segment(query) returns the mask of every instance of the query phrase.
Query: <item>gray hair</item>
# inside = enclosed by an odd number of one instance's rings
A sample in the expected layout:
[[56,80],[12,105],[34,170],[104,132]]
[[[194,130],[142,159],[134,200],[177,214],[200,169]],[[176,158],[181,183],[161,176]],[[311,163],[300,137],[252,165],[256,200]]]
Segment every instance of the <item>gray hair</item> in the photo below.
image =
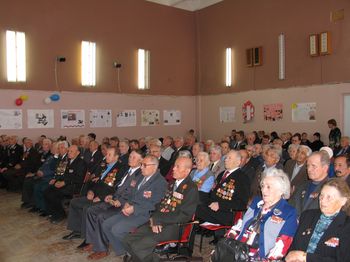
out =
[[268,168],[267,170],[263,172],[260,184],[262,187],[263,182],[266,177],[274,177],[276,181],[277,182],[278,182],[280,189],[282,193],[282,198],[285,199],[289,199],[290,197],[290,191],[291,187],[290,180],[288,176],[283,170],[274,168]]
[[58,146],[62,144],[63,144],[65,148],[68,148],[69,147],[68,142],[64,140],[65,141],[59,141],[57,144]]
[[320,161],[322,166],[328,166],[329,168],[330,163],[330,159],[329,154],[325,151],[319,151],[317,152],[313,152],[310,156],[310,157],[313,156],[318,156],[320,157]]
[[302,150],[303,149],[307,150],[307,157],[309,157],[312,153],[312,152],[311,148],[305,145],[301,145],[298,147],[298,151],[299,149]]
[[295,149],[297,150],[299,147],[299,145],[294,144],[290,144],[288,147],[288,152],[290,152],[290,150]]
[[220,146],[219,145],[215,145],[210,148],[210,153],[211,151],[215,151],[221,154],[219,155],[222,155],[222,150]]
[[186,150],[181,150],[179,153],[178,158],[180,158],[180,157],[192,159],[192,153],[191,155],[190,151]]
[[210,163],[210,158],[208,153],[206,152],[201,151],[201,152],[198,153],[197,158],[200,157],[200,156],[204,158],[204,159],[207,163],[208,166]]

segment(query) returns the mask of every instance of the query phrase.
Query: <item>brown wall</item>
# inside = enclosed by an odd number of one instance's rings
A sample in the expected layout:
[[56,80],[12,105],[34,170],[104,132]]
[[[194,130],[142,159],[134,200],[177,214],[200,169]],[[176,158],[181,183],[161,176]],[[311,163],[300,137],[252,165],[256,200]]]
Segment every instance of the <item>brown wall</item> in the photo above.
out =
[[[193,13],[140,0],[37,0],[33,1],[23,0],[1,0],[0,17],[0,50],[4,50],[0,55],[0,88],[19,89],[55,90],[54,71],[54,60],[57,55],[66,56],[67,62],[59,64],[59,78],[60,88],[67,91],[118,92],[117,75],[116,69],[112,67],[112,63],[116,60],[122,64],[120,75],[122,93],[170,95],[194,95],[196,83],[195,74],[195,17]],[[5,40],[5,30],[22,31],[26,33],[27,45],[27,84],[7,83],[6,78]],[[82,39],[97,42],[97,86],[93,88],[82,87],[80,83],[80,47]],[[137,90],[137,48],[143,48],[151,50],[151,89],[144,91]]]
[[[198,41],[199,80],[200,94],[230,93],[250,90],[254,90],[323,84],[335,82],[345,82],[350,80],[349,70],[350,66],[350,19],[348,13],[350,9],[350,0],[309,0],[305,1],[285,0],[225,0],[222,2],[197,12],[196,16]],[[323,32],[330,31],[332,35],[333,55],[312,58],[308,55],[309,39],[310,34]],[[286,80],[278,81],[278,36],[282,31],[285,35],[286,41]],[[245,49],[263,45],[263,66],[252,68],[246,67]],[[232,88],[225,88],[225,66],[224,53],[226,47],[233,47],[233,60],[234,82]],[[336,23],[330,22],[330,12],[345,8],[345,20]]]

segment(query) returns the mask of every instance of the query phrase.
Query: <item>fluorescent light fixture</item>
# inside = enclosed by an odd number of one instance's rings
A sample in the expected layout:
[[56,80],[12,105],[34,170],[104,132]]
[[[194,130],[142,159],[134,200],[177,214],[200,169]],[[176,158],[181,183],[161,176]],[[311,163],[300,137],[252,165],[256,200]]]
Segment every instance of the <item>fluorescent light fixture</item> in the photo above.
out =
[[9,29],[6,33],[6,41],[7,63],[7,78],[9,82],[26,82],[26,63],[25,40],[25,33],[21,32],[9,31]]
[[232,49],[230,48],[226,48],[226,87],[231,87],[232,85]]
[[145,89],[149,89],[150,85],[150,51],[142,49],[138,49],[138,89],[143,90]]
[[279,80],[284,80],[285,78],[285,37],[283,33],[281,33],[278,37],[278,43],[279,61]]
[[92,42],[84,41],[82,41],[82,59],[81,63],[82,63],[81,67],[82,71],[82,85],[85,86],[95,86],[96,84],[96,43]]

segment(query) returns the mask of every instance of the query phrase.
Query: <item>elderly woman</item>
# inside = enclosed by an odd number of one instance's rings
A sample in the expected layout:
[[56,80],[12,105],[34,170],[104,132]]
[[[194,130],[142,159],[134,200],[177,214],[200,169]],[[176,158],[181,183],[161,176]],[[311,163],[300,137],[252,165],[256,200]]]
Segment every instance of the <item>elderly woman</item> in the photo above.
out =
[[206,204],[208,201],[209,193],[214,184],[215,178],[214,174],[212,172],[209,168],[210,161],[209,156],[209,154],[205,152],[199,152],[197,155],[196,160],[196,164],[197,168],[193,170],[192,170],[190,174],[192,179],[196,184],[198,188],[200,200],[200,204]]
[[276,260],[280,259],[286,255],[287,251],[291,244],[297,228],[297,211],[285,200],[289,198],[290,192],[290,184],[288,176],[281,170],[274,168],[266,170],[262,176],[261,184],[262,198],[258,197],[254,198],[249,208],[243,217],[243,221],[239,219],[238,223],[231,228],[229,235],[242,242],[247,244],[250,250],[249,255],[252,261],[261,260]]
[[338,178],[332,178],[323,185],[319,198],[320,210],[316,209],[303,212],[300,218],[300,223],[289,253],[286,259],[287,262],[308,261],[312,262],[335,261],[350,261],[350,254],[349,250],[350,244],[350,220],[348,216],[350,203],[350,190],[346,182]]

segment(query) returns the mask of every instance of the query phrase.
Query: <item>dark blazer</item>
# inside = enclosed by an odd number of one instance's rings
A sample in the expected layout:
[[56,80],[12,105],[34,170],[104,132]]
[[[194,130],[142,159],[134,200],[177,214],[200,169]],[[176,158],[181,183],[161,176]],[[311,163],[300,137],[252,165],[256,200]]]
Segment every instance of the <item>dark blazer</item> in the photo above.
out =
[[23,147],[17,144],[16,144],[12,146],[8,146],[7,151],[7,156],[8,154],[7,161],[8,159],[7,166],[5,167],[9,168],[13,167],[20,162],[23,156]]
[[[102,180],[101,179],[102,174],[103,174],[106,169],[101,170],[101,174],[99,174],[99,180],[95,182],[92,181],[90,182],[91,186],[90,190],[94,191],[95,196],[99,197],[102,201],[107,195],[112,195],[115,191],[115,186],[119,181],[120,183],[120,179],[117,179],[117,170],[116,170],[118,163],[116,162],[110,170]],[[109,182],[109,175],[114,177],[115,178],[114,182],[110,183]]]
[[79,193],[83,184],[83,181],[86,174],[86,168],[87,170],[86,164],[83,159],[81,159],[78,155],[71,164],[69,160],[65,171],[65,172],[63,176],[63,181],[65,182],[65,186],[62,188],[65,194],[69,195],[73,195],[75,193]]
[[[219,202],[219,210],[216,212],[225,211],[223,212],[239,211],[246,210],[249,197],[249,193],[250,183],[248,176],[239,168],[233,172],[224,180],[221,183],[221,179],[226,171],[223,171],[216,179],[215,187],[211,190],[210,195],[209,205],[214,202]],[[225,186],[232,182],[234,186],[232,196],[230,199],[219,193],[225,190]]]
[[338,147],[335,149],[334,150],[334,156],[342,155],[346,155],[350,153],[350,146],[348,146],[344,148],[340,147]]
[[31,147],[28,152],[24,153],[23,156],[22,161],[19,163],[24,174],[26,174],[30,172],[32,173],[36,173],[36,172],[39,168],[41,165],[41,157],[40,155],[34,147]]
[[308,198],[306,198],[306,195],[308,187],[312,181],[310,180],[306,182],[298,187],[296,189],[294,193],[290,199],[289,202],[292,206],[296,208],[299,216],[303,211],[311,209],[319,209],[319,202],[318,197],[321,190],[322,185],[327,181],[327,177],[325,180],[319,183],[313,192],[312,192]]
[[159,162],[159,170],[162,176],[165,177],[167,174],[167,170],[169,170],[169,161],[168,161],[162,157],[160,157]]
[[[297,187],[302,184],[306,182],[308,179],[306,165],[306,163],[304,163],[304,164],[301,168],[297,174],[291,182],[291,186],[293,187]],[[285,173],[289,176],[290,180],[292,177],[293,171],[296,164],[296,160],[293,160],[291,159],[287,161],[283,169]]]
[[[342,262],[346,262],[350,261],[350,254],[349,250],[350,244],[350,218],[341,210],[324,233],[320,240],[314,253],[307,253],[307,262],[329,262],[333,261]],[[321,210],[308,210],[303,212],[300,218],[299,226],[289,251],[296,250],[300,250],[306,252],[311,237],[321,214]]]
[[[142,177],[140,168],[137,169],[137,170],[133,172],[131,176],[129,175],[128,174],[128,170],[127,170],[122,178],[120,183],[116,186],[115,192],[113,195],[113,199],[118,200],[123,206],[129,200],[131,196],[137,185],[139,179]],[[129,176],[124,179],[125,176]]]
[[[197,207],[199,200],[198,192],[196,184],[191,179],[189,174],[176,189],[173,193],[173,189],[175,181],[169,185],[168,189],[161,203],[157,205],[156,210],[152,216],[152,220],[154,225],[162,225],[163,227],[162,234],[164,239],[177,239],[179,234],[178,229],[177,223],[186,223],[192,219]],[[172,209],[167,200],[176,196],[177,196],[183,199],[178,198],[176,206]]]
[[94,174],[96,171],[96,170],[101,162],[103,158],[101,151],[97,150],[93,156],[92,155],[91,151],[90,153],[89,162],[87,162],[87,170],[90,174]]

